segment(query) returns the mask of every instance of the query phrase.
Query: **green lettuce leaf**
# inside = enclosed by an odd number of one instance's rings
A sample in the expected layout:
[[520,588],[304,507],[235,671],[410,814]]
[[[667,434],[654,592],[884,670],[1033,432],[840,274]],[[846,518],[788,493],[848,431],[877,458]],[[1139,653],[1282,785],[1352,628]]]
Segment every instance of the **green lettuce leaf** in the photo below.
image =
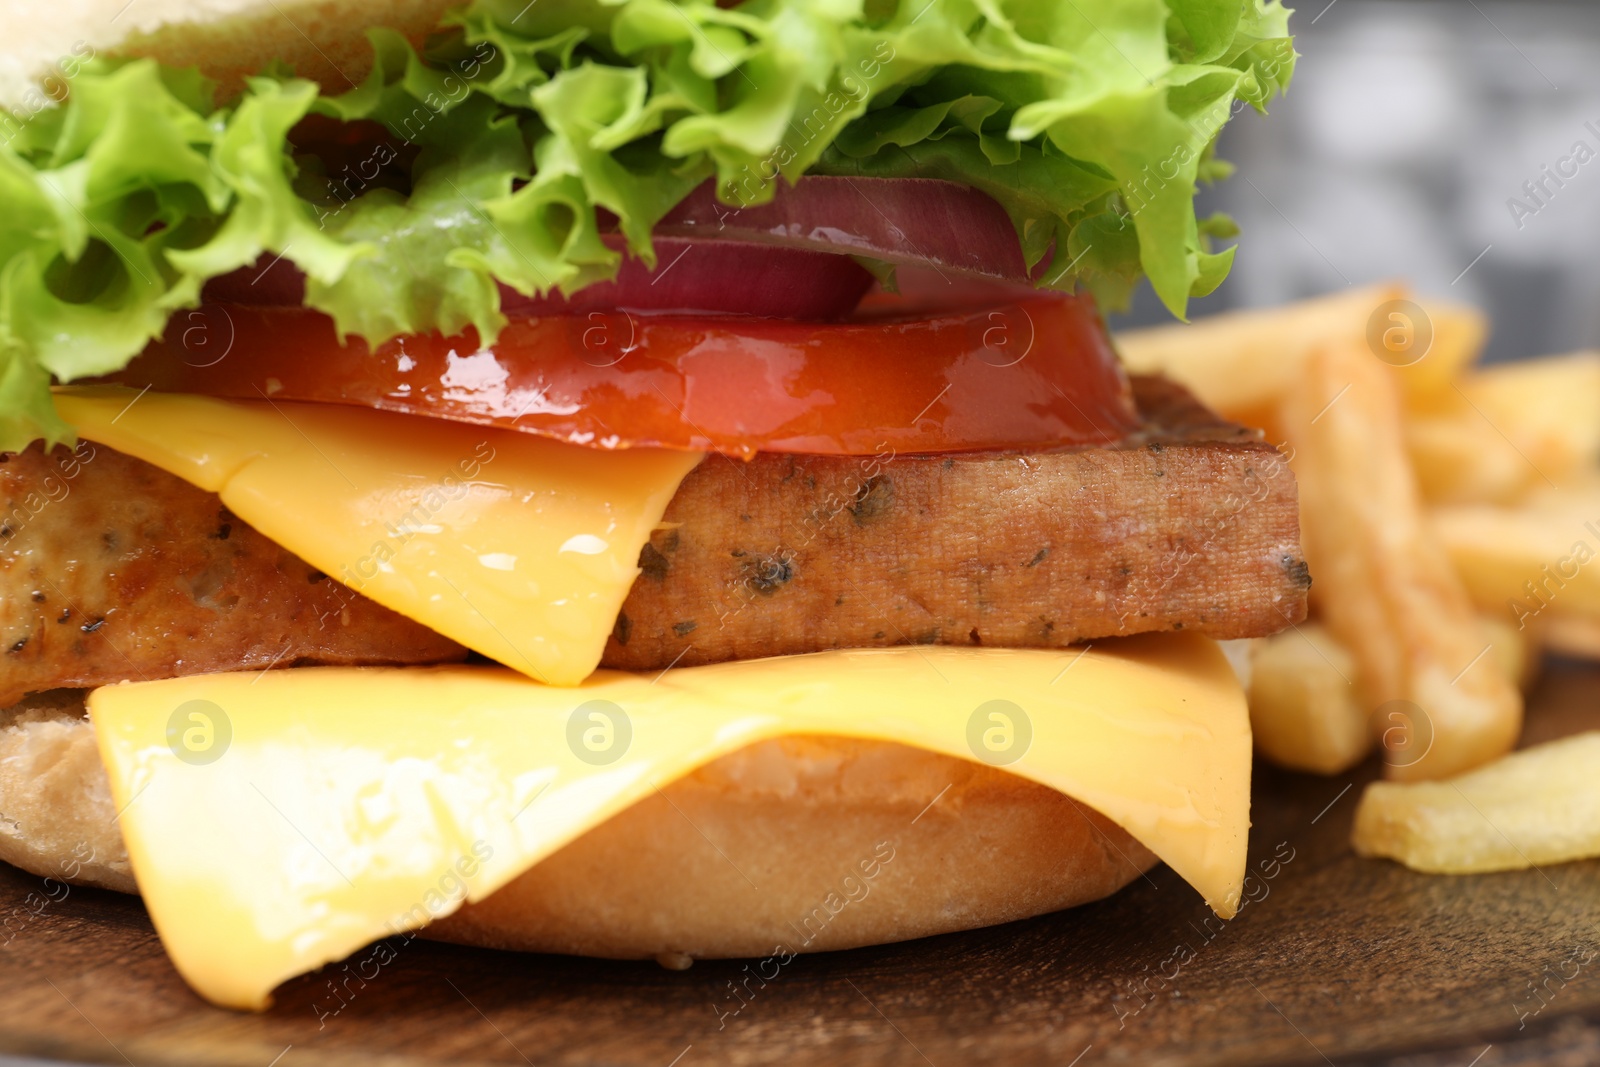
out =
[[[204,281],[272,256],[290,260],[308,276],[306,303],[332,316],[341,335],[377,344],[401,334],[472,329],[489,341],[503,328],[499,284],[530,294],[575,290],[615,275],[624,253],[602,242],[601,217],[614,216],[628,254],[654,264],[651,230],[667,211],[709,177],[729,205],[756,205],[805,173],[944,178],[980,188],[1005,207],[1044,286],[1089,289],[1107,305],[1123,304],[1142,275],[1176,316],[1225,278],[1233,251],[1213,252],[1209,240],[1233,234],[1227,219],[1195,219],[1194,188],[1229,171],[1213,154],[1218,131],[1243,104],[1259,109],[1286,87],[1296,60],[1280,0],[751,0],[727,9],[709,0],[479,0],[453,15],[420,53],[394,32],[374,30],[372,72],[351,91],[329,96],[287,71],[265,71],[220,106],[204,78],[148,61],[95,59],[79,65],[63,107],[0,120],[0,452],[72,437],[50,402],[50,384],[121,369],[178,311],[197,305]],[[296,144],[309,119],[325,124],[376,123],[388,138],[362,137],[367,157],[335,163]]]

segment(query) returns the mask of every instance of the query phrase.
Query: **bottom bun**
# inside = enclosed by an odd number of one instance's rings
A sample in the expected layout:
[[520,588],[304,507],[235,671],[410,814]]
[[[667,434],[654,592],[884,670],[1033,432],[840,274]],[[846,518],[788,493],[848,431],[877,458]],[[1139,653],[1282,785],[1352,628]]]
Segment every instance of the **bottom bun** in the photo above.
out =
[[994,768],[897,744],[832,737],[794,737],[763,742],[721,758],[664,788],[568,845],[494,894],[433,925],[427,936],[490,947],[619,958],[657,957],[670,965],[690,958],[752,957],[878,944],[1012,921],[1103,898],[1155,865],[1155,856],[1101,814],[1047,787]]
[[[618,958],[654,958],[681,967],[693,958],[760,957],[885,943],[1015,920],[1099,899],[1121,888],[1157,862],[1155,856],[1101,814],[1052,789],[988,766],[891,743],[832,737],[795,737],[766,741],[721,758],[668,785],[568,845],[487,898],[433,924],[423,936],[485,947]],[[39,875],[129,891],[134,885],[80,693],[36,696],[0,714],[0,858]]]
[[32,695],[0,713],[0,859],[42,877],[133,893],[136,887],[117,822],[118,817],[91,724],[84,714],[85,690],[58,690]]

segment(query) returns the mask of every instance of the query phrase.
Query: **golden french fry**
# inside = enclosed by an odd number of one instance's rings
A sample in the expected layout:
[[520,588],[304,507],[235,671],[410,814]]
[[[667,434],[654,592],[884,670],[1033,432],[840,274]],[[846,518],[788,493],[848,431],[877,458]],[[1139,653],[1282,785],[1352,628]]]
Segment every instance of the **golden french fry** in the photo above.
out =
[[[1358,668],[1349,651],[1336,641],[1320,622],[1311,621],[1271,637],[1230,644],[1248,646],[1248,667],[1244,672],[1256,749],[1263,757],[1286,769],[1336,775],[1360,762],[1372,749],[1377,734],[1395,725],[1387,718],[1371,714],[1353,682]],[[1484,639],[1491,647],[1486,657],[1508,678],[1527,686],[1537,662],[1537,650],[1530,641],[1532,630],[1519,630],[1506,619],[1482,615],[1478,621]],[[1600,623],[1596,623],[1595,638],[1600,650]]]
[[1400,392],[1389,369],[1361,342],[1342,340],[1311,350],[1301,380],[1279,409],[1300,491],[1303,546],[1314,578],[1313,599],[1333,637],[1352,652],[1363,697],[1381,711],[1395,700],[1403,703],[1384,718],[1404,722],[1384,732],[1389,775],[1403,779],[1444,777],[1484,763],[1511,749],[1521,723],[1521,696],[1489,651],[1459,577],[1428,528],[1404,446]]
[[1509,619],[1496,614],[1479,614],[1478,621],[1480,630],[1490,646],[1489,658],[1496,664],[1503,675],[1524,690],[1531,685],[1538,673],[1541,647],[1534,628],[1517,626]]
[[1525,460],[1524,473],[1531,487],[1554,484],[1565,485],[1571,477],[1592,468],[1600,456],[1600,353],[1590,351],[1494,366],[1466,375],[1457,389],[1488,431],[1515,446]]
[[1431,513],[1432,528],[1453,562],[1474,602],[1485,612],[1498,614],[1521,631],[1550,610],[1567,615],[1600,617],[1600,566],[1593,562],[1600,553],[1600,489],[1586,487],[1536,494],[1518,508],[1469,505],[1438,508]]
[[1529,476],[1539,477],[1516,448],[1489,427],[1480,416],[1464,403],[1447,411],[1419,414],[1408,420],[1405,429],[1407,446],[1423,494],[1430,502],[1445,504],[1513,501],[1527,489]]
[[1360,339],[1372,309],[1391,299],[1402,299],[1407,291],[1399,285],[1368,288],[1270,309],[1229,312],[1186,324],[1169,325],[1118,334],[1116,343],[1125,365],[1134,373],[1163,374],[1190,388],[1209,407],[1228,417],[1254,413],[1275,403],[1294,387],[1306,351],[1329,338]]
[[[1206,404],[1223,415],[1259,426],[1273,407],[1300,384],[1309,352],[1320,345],[1345,341],[1383,354],[1407,397],[1428,398],[1444,390],[1479,353],[1487,329],[1483,315],[1472,308],[1416,300],[1404,286],[1386,284],[1271,309],[1230,312],[1187,324],[1125,332],[1115,339],[1125,365],[1135,373],[1163,373],[1188,387]],[[1406,349],[1425,346],[1414,362]]]
[[1310,622],[1253,643],[1250,665],[1249,710],[1256,748],[1265,758],[1288,769],[1327,774],[1339,773],[1360,762],[1371,751],[1374,741],[1366,710],[1355,689],[1356,664],[1350,654],[1319,623]]
[[1450,781],[1407,783],[1377,782],[1368,786],[1357,809],[1351,843],[1360,855],[1390,857],[1418,871],[1459,874],[1519,869],[1600,855],[1600,732],[1588,732],[1517,752]]
[[1420,303],[1431,321],[1433,335],[1429,352],[1415,363],[1401,367],[1398,376],[1402,392],[1410,406],[1421,406],[1449,393],[1451,384],[1477,361],[1488,335],[1488,319],[1481,310],[1468,306],[1421,299]]
[[1545,484],[1565,484],[1600,461],[1600,354],[1588,352],[1498,366],[1469,374],[1441,401],[1413,415],[1407,426],[1407,442],[1425,497],[1439,503],[1510,502]]

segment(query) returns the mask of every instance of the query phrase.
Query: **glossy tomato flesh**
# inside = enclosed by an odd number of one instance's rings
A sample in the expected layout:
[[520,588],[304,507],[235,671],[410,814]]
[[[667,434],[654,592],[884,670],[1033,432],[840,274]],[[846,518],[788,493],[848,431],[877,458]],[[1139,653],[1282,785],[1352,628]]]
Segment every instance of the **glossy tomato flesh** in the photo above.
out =
[[874,299],[850,322],[820,323],[737,316],[652,315],[616,310],[560,315],[515,315],[492,346],[480,346],[475,337],[409,336],[372,348],[357,340],[341,345],[329,318],[304,308],[215,304],[177,315],[164,338],[112,379],[137,388],[238,398],[341,403],[510,428],[593,447],[661,446],[747,456],[757,451],[858,455],[1042,448],[1107,444],[1125,436],[1138,424],[1128,386],[1092,300],[1085,296],[1030,295],[1000,303],[931,315],[900,310],[893,299]]

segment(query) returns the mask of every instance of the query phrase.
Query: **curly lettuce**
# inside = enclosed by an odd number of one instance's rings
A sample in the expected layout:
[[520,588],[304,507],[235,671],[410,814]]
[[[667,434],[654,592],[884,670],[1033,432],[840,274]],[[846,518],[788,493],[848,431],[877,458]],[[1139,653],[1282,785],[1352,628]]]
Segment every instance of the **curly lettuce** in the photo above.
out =
[[[118,371],[180,310],[198,305],[204,281],[273,256],[291,261],[307,275],[306,304],[332,316],[341,335],[377,344],[397,335],[471,328],[491,340],[503,325],[497,282],[525,293],[572,292],[615,275],[623,255],[602,242],[602,219],[615,221],[630,254],[654,264],[651,228],[694,187],[710,178],[729,205],[759,204],[804,173],[943,178],[982,188],[1006,209],[1043,286],[1091,289],[1103,303],[1121,305],[1143,275],[1175,316],[1225,277],[1233,251],[1211,252],[1209,238],[1232,235],[1226,218],[1196,219],[1195,185],[1227,174],[1212,152],[1219,129],[1243,105],[1259,109],[1286,87],[1296,60],[1280,0],[749,0],[728,8],[703,0],[478,0],[455,13],[420,53],[394,32],[374,29],[372,71],[357,88],[333,95],[283,69],[263,72],[225,103],[202,76],[141,60],[90,60],[76,73],[64,106],[0,121],[0,451],[72,438],[51,404],[50,383]],[[325,124],[378,123],[389,137],[363,139],[367,155],[337,164],[297,147],[297,133],[310,117]]]

